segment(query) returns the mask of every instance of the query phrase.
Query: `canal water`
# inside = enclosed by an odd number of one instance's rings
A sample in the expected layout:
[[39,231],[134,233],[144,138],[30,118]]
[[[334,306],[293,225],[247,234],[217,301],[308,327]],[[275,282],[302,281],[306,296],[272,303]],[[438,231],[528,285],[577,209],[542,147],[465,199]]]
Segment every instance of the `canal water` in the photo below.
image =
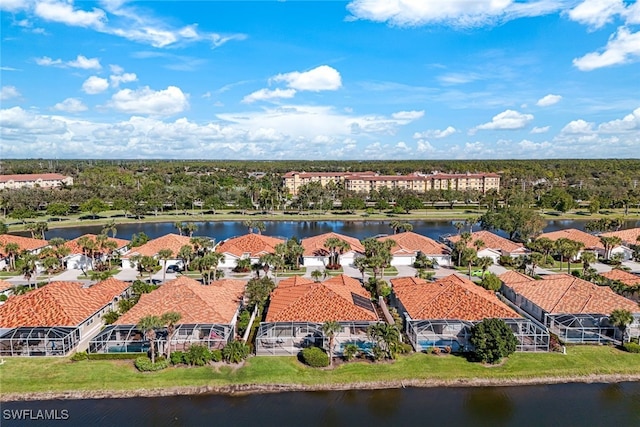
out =
[[[508,387],[450,388],[419,389],[415,388],[366,391],[300,392],[252,395],[236,397],[212,395],[184,396],[149,398],[15,402],[2,404],[2,426],[24,425],[105,426],[242,426],[276,427],[297,426],[307,427],[322,426],[340,427],[415,426],[610,426],[623,427],[640,426],[640,382],[612,384],[568,384]],[[39,409],[66,419],[42,421],[34,420],[28,422],[14,419],[18,414],[37,415]]]
[[[373,221],[265,221],[265,230],[263,234],[271,236],[304,238],[333,231],[337,233],[361,239],[382,234],[392,234],[393,232],[389,225],[390,220],[377,220]],[[218,241],[247,233],[247,228],[239,221],[195,222],[197,229],[194,235],[211,237]],[[134,223],[117,225],[117,238],[130,239],[133,234],[143,232],[153,239],[169,233],[177,233],[174,223],[168,222],[158,223]],[[413,231],[437,240],[440,236],[457,233],[455,226],[456,221],[409,221],[413,226]],[[79,227],[52,229],[46,233],[46,238],[60,237],[70,240],[87,233],[99,234],[103,226],[80,226]],[[587,221],[577,220],[555,220],[548,221],[544,231],[547,232],[570,228],[575,228],[583,230]],[[623,228],[631,228],[640,226],[640,221],[627,221]],[[28,236],[29,232],[16,233]],[[481,229],[476,225],[474,231]]]

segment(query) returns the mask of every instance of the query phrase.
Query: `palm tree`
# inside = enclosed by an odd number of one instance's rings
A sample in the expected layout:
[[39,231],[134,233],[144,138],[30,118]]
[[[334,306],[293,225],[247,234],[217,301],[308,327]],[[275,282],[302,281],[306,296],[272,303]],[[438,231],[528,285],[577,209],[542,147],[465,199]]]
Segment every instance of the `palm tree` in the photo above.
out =
[[616,327],[621,331],[621,342],[624,343],[624,337],[626,330],[627,326],[632,323],[634,319],[632,314],[630,311],[623,309],[616,309],[612,311],[609,317],[609,322]]
[[249,258],[240,258],[236,260],[236,271],[241,272],[246,272],[250,270],[251,268],[251,259]]
[[542,253],[538,252],[532,252],[529,259],[531,264],[531,275],[535,277],[535,273],[536,267],[541,265],[546,262],[545,256]]
[[264,268],[263,264],[259,261],[257,262],[252,264],[251,267],[251,268],[254,272],[256,274],[256,278],[260,278],[260,270],[261,272]]
[[163,284],[166,280],[166,264],[168,260],[172,258],[174,254],[172,250],[167,248],[163,248],[165,249],[160,249],[158,252],[158,259],[162,260],[163,262],[163,280],[162,278]]
[[561,238],[555,241],[555,249],[561,259],[560,269],[562,269],[562,262],[565,258],[567,261],[568,273],[570,274],[571,259],[576,256],[584,245],[582,243],[578,242],[565,238]]
[[611,236],[609,237],[603,236],[600,237],[600,242],[603,244],[605,253],[604,256],[606,260],[610,259],[612,249],[618,246],[622,243],[622,239],[617,236]]
[[183,223],[179,221],[178,221],[174,223],[174,227],[176,228],[179,233],[180,236],[184,235],[183,234]]
[[393,229],[393,233],[396,234],[401,227],[402,225],[402,221],[398,220],[394,220],[389,223],[389,226]]
[[330,365],[332,365],[333,361],[333,352],[335,336],[337,333],[341,332],[343,328],[341,324],[335,321],[326,321],[322,326],[322,331],[325,336],[329,339],[329,347],[328,349]]
[[161,317],[161,322],[166,326],[167,330],[167,341],[166,356],[169,361],[171,354],[171,341],[175,332],[175,325],[179,322],[181,318],[181,314],[177,312],[165,312]]
[[152,363],[155,363],[155,348],[156,330],[163,327],[164,323],[160,317],[150,315],[152,316],[146,316],[141,318],[137,324],[137,328],[143,332],[146,339],[150,342],[151,359]]
[[357,257],[354,261],[354,267],[358,269],[361,273],[363,282],[364,282],[366,268],[368,267],[368,263],[366,258],[364,257]]
[[290,238],[292,239],[287,240],[287,256],[292,260],[296,270],[300,269],[300,258],[304,253],[304,249],[300,243],[294,238]]
[[197,231],[198,228],[196,224],[192,222],[188,222],[183,225],[183,229],[186,235],[187,235],[190,237],[192,237],[194,232]]
[[[83,236],[77,239],[77,243],[80,247],[85,257],[89,258],[91,267],[92,270],[94,267],[94,257],[97,246],[96,241],[87,236]],[[84,274],[86,275],[86,271],[84,271],[84,263],[80,263]]]
[[316,282],[320,282],[320,280],[323,275],[323,273],[319,270],[316,269],[311,272],[311,276],[314,280]]
[[267,266],[273,271],[274,277],[277,281],[277,274],[280,269],[284,268],[284,260],[280,256],[273,254],[265,254],[260,257],[259,261],[265,266]]
[[484,241],[480,239],[476,239],[473,243],[473,245],[476,250],[477,251],[479,251],[486,246]]
[[9,258],[10,270],[15,271],[16,267],[16,257],[19,253],[20,252],[20,248],[19,244],[12,242],[8,243],[4,246],[4,247],[7,254]]
[[115,238],[117,233],[117,229],[116,225],[115,220],[112,219],[105,224],[102,229],[102,233],[107,234],[110,232],[112,233],[112,238]]
[[186,270],[190,263],[193,257],[193,247],[190,245],[183,245],[179,250],[178,254],[177,255],[180,260],[182,260],[185,271]]
[[494,264],[493,259],[490,257],[478,257],[476,261],[476,265],[480,268],[482,269],[483,274],[483,278],[487,270],[490,266]]
[[31,279],[37,270],[37,264],[36,266],[37,257],[34,255],[25,251],[21,255],[21,259],[23,263],[21,268],[21,272],[23,276],[27,281],[28,286],[31,287]]
[[473,264],[477,261],[477,251],[473,248],[465,248],[462,252],[462,262],[466,264],[468,267],[468,273],[470,280],[471,278],[471,268]]
[[382,322],[378,322],[369,326],[367,330],[367,334],[377,345],[384,353],[387,357],[391,359],[395,358],[400,343],[401,337],[400,332],[396,326]]
[[582,273],[583,279],[587,274],[591,264],[595,262],[597,258],[595,252],[586,251],[581,254],[581,259],[583,264],[583,268]]
[[459,235],[460,235],[461,231],[464,227],[464,223],[460,221],[458,221],[454,223],[454,227],[455,227]]

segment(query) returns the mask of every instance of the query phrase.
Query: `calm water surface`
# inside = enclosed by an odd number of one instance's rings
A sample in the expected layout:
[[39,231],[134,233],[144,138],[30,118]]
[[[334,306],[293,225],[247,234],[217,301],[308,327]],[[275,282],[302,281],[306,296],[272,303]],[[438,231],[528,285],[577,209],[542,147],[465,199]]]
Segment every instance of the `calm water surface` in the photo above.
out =
[[[398,389],[373,391],[305,392],[256,395],[233,397],[209,395],[146,398],[24,402],[2,404],[3,414],[2,426],[17,425],[51,425],[78,426],[102,425],[125,426],[263,426],[267,427],[304,426],[370,426],[563,426],[640,426],[640,382],[613,384],[567,384],[543,386],[418,389]],[[6,410],[67,410],[70,418],[64,421],[33,421],[28,423],[6,420]]]

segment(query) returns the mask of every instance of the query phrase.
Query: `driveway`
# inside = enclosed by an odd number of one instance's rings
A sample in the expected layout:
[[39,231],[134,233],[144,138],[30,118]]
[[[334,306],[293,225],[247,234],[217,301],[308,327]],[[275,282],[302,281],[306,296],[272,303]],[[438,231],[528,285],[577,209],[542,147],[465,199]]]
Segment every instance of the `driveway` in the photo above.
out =
[[640,262],[632,261],[626,261],[622,263],[625,266],[630,268],[632,273],[633,272],[636,273],[640,273]]
[[70,269],[63,272],[55,276],[52,276],[51,280],[54,281],[77,281],[79,276],[83,274],[81,270]]

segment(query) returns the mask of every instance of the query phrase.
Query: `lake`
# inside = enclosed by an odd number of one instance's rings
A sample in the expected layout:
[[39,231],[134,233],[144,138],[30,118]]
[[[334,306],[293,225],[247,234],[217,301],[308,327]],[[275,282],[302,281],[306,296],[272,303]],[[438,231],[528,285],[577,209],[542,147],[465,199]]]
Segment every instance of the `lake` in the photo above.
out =
[[2,426],[27,425],[24,421],[9,420],[5,415],[14,416],[25,408],[35,415],[37,410],[55,411],[60,417],[65,411],[69,419],[56,421],[32,421],[34,425],[62,425],[66,426],[113,425],[239,426],[281,427],[292,426],[349,426],[519,426],[621,426],[640,426],[640,382],[613,384],[565,384],[509,387],[445,388],[416,388],[364,391],[296,392],[239,396],[202,395],[148,398],[84,400],[65,400],[3,403],[2,408]]

